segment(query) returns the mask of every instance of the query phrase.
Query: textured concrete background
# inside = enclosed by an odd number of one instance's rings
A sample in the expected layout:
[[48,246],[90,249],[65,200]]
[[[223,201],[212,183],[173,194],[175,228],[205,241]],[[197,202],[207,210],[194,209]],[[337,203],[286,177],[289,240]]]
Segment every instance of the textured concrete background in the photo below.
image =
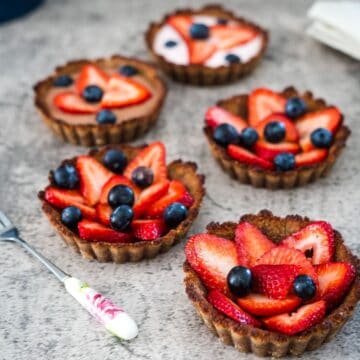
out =
[[[103,264],[86,261],[64,245],[41,214],[36,194],[46,183],[48,170],[55,167],[62,158],[80,154],[87,150],[63,143],[52,135],[39,119],[32,104],[32,84],[45,76],[57,65],[71,59],[111,55],[117,53],[148,59],[142,35],[150,21],[158,19],[162,14],[180,6],[185,1],[140,1],[53,0],[28,17],[0,26],[0,67],[1,71],[0,108],[1,123],[0,132],[0,206],[21,229],[23,236],[66,271],[87,281],[115,302],[124,306],[140,325],[140,335],[134,342],[122,343],[110,336],[67,294],[59,283],[21,249],[11,244],[0,244],[0,359],[155,359],[228,359],[255,358],[240,354],[235,349],[223,345],[200,321],[185,295],[182,284],[183,242],[169,252],[151,261],[125,265]],[[233,85],[211,88],[197,88],[168,82],[170,92],[157,127],[139,142],[160,139],[166,143],[169,160],[179,157],[196,161],[207,178],[206,184],[208,193],[199,216],[191,232],[201,232],[209,221],[237,220],[241,214],[267,208],[278,214],[296,213],[330,221],[345,237],[347,243],[356,254],[360,255],[359,230],[360,197],[359,182],[360,128],[357,123],[360,117],[360,64],[304,36],[305,14],[312,1],[227,1],[228,7],[258,22],[271,31],[270,47],[264,61],[254,74]],[[211,157],[201,131],[204,110],[218,99],[265,85],[279,90],[291,83],[303,90],[312,89],[315,94],[330,100],[341,108],[353,133],[346,150],[330,176],[312,185],[291,191],[271,191],[255,189],[235,182],[222,172]],[[360,310],[336,339],[319,350],[307,355],[306,359],[359,359]]]

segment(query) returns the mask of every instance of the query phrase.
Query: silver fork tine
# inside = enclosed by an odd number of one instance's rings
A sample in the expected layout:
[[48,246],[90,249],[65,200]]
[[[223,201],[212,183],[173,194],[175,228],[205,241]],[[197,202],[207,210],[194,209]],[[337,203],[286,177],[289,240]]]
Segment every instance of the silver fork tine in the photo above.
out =
[[9,228],[14,226],[13,225],[8,217],[1,211],[0,212],[0,220],[2,224],[5,228]]

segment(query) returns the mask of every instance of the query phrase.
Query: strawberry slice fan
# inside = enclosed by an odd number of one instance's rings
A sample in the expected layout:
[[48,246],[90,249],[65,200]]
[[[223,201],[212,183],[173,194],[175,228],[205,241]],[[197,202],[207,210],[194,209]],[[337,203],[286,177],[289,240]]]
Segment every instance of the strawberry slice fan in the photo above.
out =
[[207,228],[207,232],[191,236],[185,247],[186,260],[184,264],[185,280],[185,287],[189,298],[206,325],[215,332],[225,343],[232,344],[242,352],[253,352],[257,355],[278,357],[290,354],[299,355],[308,350],[314,350],[333,337],[352,315],[360,296],[360,282],[357,274],[359,261],[346,247],[340,234],[326,221],[314,221],[298,216],[277,217],[264,209],[258,215],[244,215],[238,224],[228,222],[223,224],[211,223]]

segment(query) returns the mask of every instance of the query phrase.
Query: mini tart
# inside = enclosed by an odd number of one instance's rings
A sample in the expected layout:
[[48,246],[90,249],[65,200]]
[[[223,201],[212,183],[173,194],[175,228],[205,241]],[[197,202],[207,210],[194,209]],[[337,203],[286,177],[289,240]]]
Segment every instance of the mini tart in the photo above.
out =
[[[127,142],[139,137],[148,131],[156,122],[161,110],[167,92],[165,83],[162,81],[154,67],[144,62],[134,58],[129,58],[115,55],[109,58],[102,58],[94,60],[82,60],[72,61],[55,69],[54,73],[34,86],[34,103],[41,117],[54,133],[65,141],[73,144],[87,146],[98,146],[113,143],[120,143]],[[135,78],[142,80],[150,90],[152,96],[143,103],[132,105],[121,109],[121,113],[115,124],[98,124],[95,120],[95,114],[72,114],[66,113],[55,107],[49,98],[52,92],[66,91],[70,87],[54,87],[53,83],[56,78],[62,75],[76,76],[86,64],[93,64],[104,70],[116,73],[119,67],[125,65],[129,65],[134,67],[139,71]],[[126,115],[126,111],[134,112],[134,114]],[[74,89],[74,84],[69,86]],[[120,119],[125,116],[125,120]],[[120,110],[115,109],[115,112]]]
[[[206,299],[207,291],[199,277],[186,260],[183,266],[185,277],[184,282],[187,295],[201,318],[210,330],[214,333],[226,344],[234,346],[241,352],[252,353],[262,357],[268,356],[281,357],[288,355],[300,355],[307,351],[314,350],[330,340],[337,334],[352,315],[360,296],[360,283],[359,279],[360,263],[359,259],[353,255],[344,244],[341,234],[335,230],[335,252],[334,257],[335,261],[344,261],[353,265],[357,272],[356,278],[342,303],[330,313],[317,325],[296,335],[290,336],[258,328],[244,324],[240,324],[220,313]],[[308,218],[295,215],[287,216],[283,218],[275,216],[267,210],[263,210],[256,215],[250,214],[242,216],[240,221],[246,221],[256,226],[276,244],[284,237],[304,227],[311,222]],[[207,227],[207,233],[228,239],[233,240],[236,223],[226,222],[224,223],[210,223]]]
[[[225,9],[219,5],[208,5],[198,10],[188,9],[180,9],[170,14],[167,14],[161,21],[151,23],[145,35],[145,40],[148,48],[162,70],[175,80],[181,82],[204,86],[222,84],[234,81],[243,76],[249,73],[256,67],[266,51],[268,40],[268,32],[255,24],[243,18],[237,16],[232,12]],[[232,20],[250,27],[257,32],[261,39],[262,43],[259,51],[246,62],[234,63],[214,67],[206,66],[202,64],[195,64],[181,65],[168,61],[164,56],[160,55],[155,51],[154,46],[155,40],[158,33],[167,22],[170,17],[176,15],[206,15],[228,20]]]
[[[204,182],[204,176],[197,173],[197,165],[192,162],[184,162],[180,159],[174,161],[167,165],[169,179],[181,181],[187,188],[194,200],[193,204],[188,210],[188,214],[185,220],[180,223],[176,228],[172,229],[160,238],[150,241],[139,241],[131,243],[92,242],[81,239],[78,234],[72,231],[61,222],[61,211],[46,201],[44,191],[39,191],[38,196],[42,204],[42,209],[44,213],[48,218],[51,224],[63,239],[66,244],[72,247],[86,259],[94,259],[100,262],[113,262],[117,263],[136,262],[146,259],[153,258],[159,254],[167,251],[181,240],[185,235],[194,221],[198,214],[203,197],[205,193]],[[104,147],[90,151],[89,155],[100,161],[108,149],[117,149],[122,151],[127,157],[130,162],[146,145],[136,147],[125,145],[109,145]],[[63,160],[62,164],[69,163],[74,165],[76,158]],[[55,185],[51,172],[49,176],[50,185]]]
[[[274,170],[267,170],[240,162],[229,156],[225,148],[218,145],[214,140],[212,135],[213,131],[210,126],[204,126],[204,132],[206,137],[212,154],[221,166],[225,172],[242,183],[249,184],[259,188],[278,189],[289,189],[308,184],[322,177],[326,176],[333,166],[346,144],[346,141],[351,132],[349,128],[343,124],[343,115],[341,119],[341,124],[334,136],[334,140],[328,151],[327,157],[321,162],[310,165],[303,166],[290,171],[286,171],[282,172]],[[323,109],[330,106],[325,100],[313,96],[312,92],[306,91],[302,94],[293,87],[289,87],[278,93],[288,99],[294,97],[300,97],[306,102],[309,112]],[[249,95],[243,94],[219,101],[217,105],[236,115],[240,116],[244,119],[248,119],[248,103]]]

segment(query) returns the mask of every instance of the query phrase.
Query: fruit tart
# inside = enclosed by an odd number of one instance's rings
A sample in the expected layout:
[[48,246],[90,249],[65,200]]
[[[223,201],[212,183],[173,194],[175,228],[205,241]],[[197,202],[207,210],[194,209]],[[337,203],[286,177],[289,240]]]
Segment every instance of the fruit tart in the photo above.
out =
[[182,9],[166,16],[159,22],[151,24],[146,34],[146,41],[148,49],[164,71],[175,80],[196,85],[212,85],[226,83],[237,79],[253,70],[261,59],[266,49],[268,40],[267,32],[254,23],[239,17],[217,5],[208,5],[198,10]]
[[43,211],[67,244],[71,246],[86,258],[106,262],[110,261],[121,263],[128,261],[134,262],[147,258],[151,258],[162,252],[166,251],[183,237],[196,217],[205,191],[203,185],[204,177],[196,172],[197,167],[194,163],[177,160],[166,165],[166,147],[159,141],[148,145],[137,147],[122,145],[109,145],[81,156],[66,160],[55,170],[50,172],[49,185],[39,193]]
[[35,96],[35,105],[45,123],[59,136],[64,140],[72,143],[87,146],[126,142],[134,139],[145,133],[156,122],[166,95],[166,88],[164,83],[159,77],[155,68],[144,62],[136,59],[119,56],[108,58],[98,59],[93,61],[87,60],[72,61],[62,66],[56,68],[54,73],[34,86]]
[[225,171],[242,183],[248,183],[257,187],[265,187],[270,189],[285,188],[291,188],[309,183],[327,174],[335,162],[344,146],[351,131],[343,123],[343,116],[337,107],[327,104],[324,100],[315,98],[311,92],[300,93],[292,86],[279,93],[266,88],[257,88],[248,95],[240,95],[224,100],[219,101],[216,106],[212,106],[206,111],[204,131],[212,153]]
[[238,224],[230,222],[209,224],[206,233],[191,236],[185,247],[186,260],[184,264],[186,292],[196,310],[207,326],[227,344],[231,344],[243,352],[252,352],[259,356],[269,356],[280,357],[291,354],[299,355],[306,351],[315,349],[331,339],[341,328],[351,316],[360,297],[359,261],[344,245],[341,234],[325,221],[313,221],[296,215],[283,218],[274,216],[269,211],[263,210],[258,215],[244,215]]

